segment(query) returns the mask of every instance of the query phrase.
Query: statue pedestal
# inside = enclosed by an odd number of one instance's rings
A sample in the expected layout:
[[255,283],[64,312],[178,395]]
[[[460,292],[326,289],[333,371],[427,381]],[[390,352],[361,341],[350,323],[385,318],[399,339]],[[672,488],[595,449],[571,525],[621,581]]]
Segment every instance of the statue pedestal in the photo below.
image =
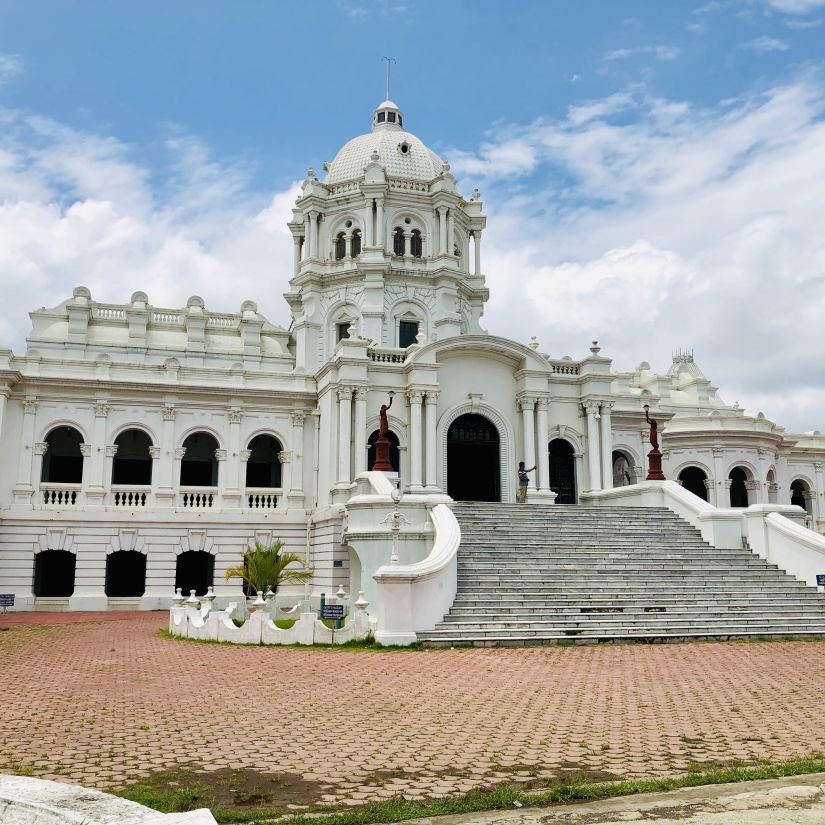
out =
[[371,470],[387,472],[393,472],[393,468],[389,459],[391,443],[385,436],[379,436],[375,443],[375,461]]
[[662,471],[662,455],[660,451],[656,449],[652,449],[648,454],[649,469],[646,480],[665,480],[665,477]]

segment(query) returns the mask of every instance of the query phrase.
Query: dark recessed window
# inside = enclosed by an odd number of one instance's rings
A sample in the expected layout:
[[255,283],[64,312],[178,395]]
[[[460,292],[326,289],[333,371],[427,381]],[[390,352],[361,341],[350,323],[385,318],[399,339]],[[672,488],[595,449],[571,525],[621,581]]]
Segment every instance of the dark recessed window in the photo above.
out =
[[345,256],[345,236],[343,232],[337,234],[335,245],[335,260],[342,260]]
[[360,230],[356,229],[352,232],[351,245],[351,255],[353,258],[358,256],[361,251],[361,235]]
[[405,241],[404,232],[401,227],[396,227],[393,232],[393,254],[403,256],[405,253]]
[[394,112],[391,112],[387,113],[387,121],[390,123],[395,123],[396,121],[396,115]]
[[411,244],[410,242],[412,256],[422,258],[422,240],[420,231],[416,229],[411,232]]
[[350,336],[349,331],[350,321],[345,321],[347,322],[338,323],[336,327],[337,332],[337,336],[336,340],[340,341],[344,339],[348,339]]
[[399,340],[398,347],[405,348],[415,343],[416,343],[416,337],[418,333],[419,325],[417,321],[401,321],[399,325]]
[[379,112],[377,116],[377,122],[381,123],[385,121],[385,113],[383,112]]
[[402,117],[399,113],[398,118],[399,127],[403,125],[402,118]]

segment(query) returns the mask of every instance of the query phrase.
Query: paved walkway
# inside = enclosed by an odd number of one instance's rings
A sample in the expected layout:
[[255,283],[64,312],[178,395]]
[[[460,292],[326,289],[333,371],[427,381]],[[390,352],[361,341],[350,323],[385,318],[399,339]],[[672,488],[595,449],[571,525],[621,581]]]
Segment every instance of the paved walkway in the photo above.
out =
[[514,781],[530,783],[583,771],[595,777],[637,777],[674,774],[732,760],[784,760],[825,750],[825,642],[436,650],[405,652],[245,647],[196,643],[160,638],[156,631],[167,624],[166,614],[136,614],[38,614],[11,614],[0,618],[0,626],[19,625],[0,634],[3,692],[0,719],[0,772],[29,772],[104,789],[121,787],[158,771],[178,767],[211,772],[245,769],[251,777],[279,773],[294,790],[293,804],[320,801],[353,804],[403,793],[408,798],[454,794],[491,783]]

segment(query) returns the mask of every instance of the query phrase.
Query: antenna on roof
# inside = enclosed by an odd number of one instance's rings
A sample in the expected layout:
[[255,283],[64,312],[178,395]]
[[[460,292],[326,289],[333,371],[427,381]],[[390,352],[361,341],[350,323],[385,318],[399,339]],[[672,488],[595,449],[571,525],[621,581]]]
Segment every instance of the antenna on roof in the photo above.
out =
[[392,57],[385,56],[382,58],[386,63],[386,100],[390,100],[390,87],[391,67],[391,63],[397,63],[396,59]]

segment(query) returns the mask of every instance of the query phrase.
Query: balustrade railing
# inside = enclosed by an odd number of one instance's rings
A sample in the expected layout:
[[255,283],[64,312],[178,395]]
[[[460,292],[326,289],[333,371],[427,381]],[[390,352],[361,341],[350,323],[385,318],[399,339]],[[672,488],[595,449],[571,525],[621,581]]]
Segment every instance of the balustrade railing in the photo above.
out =
[[41,502],[44,507],[51,508],[80,508],[82,505],[82,484],[40,483],[40,489]]
[[402,349],[369,349],[368,354],[370,359],[375,362],[390,363],[404,363],[406,356],[406,351]]
[[147,486],[125,485],[112,486],[111,493],[109,500],[111,505],[117,509],[145,509],[151,507],[151,487]]
[[251,510],[275,510],[277,506],[279,497],[282,492],[281,488],[247,488],[245,492],[247,508]]
[[179,508],[187,510],[208,510],[217,508],[218,496],[217,488],[213,487],[191,487],[179,489],[178,504]]

